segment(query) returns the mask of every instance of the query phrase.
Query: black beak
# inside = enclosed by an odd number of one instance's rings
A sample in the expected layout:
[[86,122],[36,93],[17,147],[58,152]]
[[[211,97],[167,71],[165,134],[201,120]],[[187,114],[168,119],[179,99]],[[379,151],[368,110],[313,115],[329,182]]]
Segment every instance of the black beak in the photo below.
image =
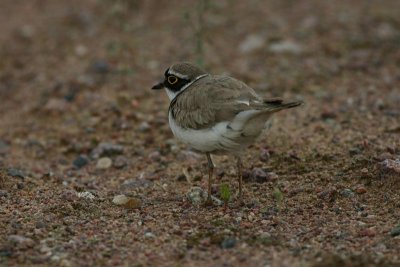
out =
[[165,88],[164,87],[164,82],[161,82],[157,84],[152,87],[153,90],[157,90]]

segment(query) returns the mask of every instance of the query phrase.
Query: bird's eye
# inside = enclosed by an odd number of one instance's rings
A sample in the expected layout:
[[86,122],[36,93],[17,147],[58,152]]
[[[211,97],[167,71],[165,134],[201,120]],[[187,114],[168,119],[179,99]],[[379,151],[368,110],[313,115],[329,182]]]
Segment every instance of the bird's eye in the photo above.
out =
[[175,76],[169,76],[168,78],[168,82],[172,85],[176,83],[178,80],[179,79]]

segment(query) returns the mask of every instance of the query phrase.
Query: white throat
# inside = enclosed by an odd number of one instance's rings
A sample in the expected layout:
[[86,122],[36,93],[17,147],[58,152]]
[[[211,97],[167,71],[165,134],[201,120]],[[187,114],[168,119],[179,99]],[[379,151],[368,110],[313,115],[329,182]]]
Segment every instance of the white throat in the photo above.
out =
[[187,84],[180,89],[182,90],[177,91],[173,91],[165,87],[165,90],[171,102],[179,93],[181,93],[182,92],[192,84],[198,80],[204,77],[210,75],[208,74],[204,74],[197,77],[192,81]]

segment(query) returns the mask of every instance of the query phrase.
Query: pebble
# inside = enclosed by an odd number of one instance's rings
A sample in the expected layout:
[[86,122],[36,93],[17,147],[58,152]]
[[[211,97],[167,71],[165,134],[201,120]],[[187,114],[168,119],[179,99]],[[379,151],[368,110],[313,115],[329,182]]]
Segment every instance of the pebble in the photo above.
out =
[[356,147],[352,147],[354,148],[350,148],[349,151],[350,156],[353,156],[361,153],[362,152],[360,148]]
[[381,169],[384,171],[392,172],[395,173],[400,174],[400,159],[393,160],[389,159],[386,159],[380,163]]
[[269,181],[273,181],[277,180],[279,176],[275,173],[273,172],[267,172],[267,180]]
[[359,194],[363,194],[367,192],[367,189],[363,186],[358,186],[355,190],[355,192]]
[[110,156],[123,154],[124,150],[124,147],[121,145],[109,143],[103,143],[105,142],[101,143],[94,149],[92,151],[90,154],[90,157],[94,159],[97,159],[101,157],[108,157]]
[[88,159],[85,155],[79,155],[73,162],[73,166],[77,168],[78,169],[82,168],[83,167],[88,164],[89,160]]
[[393,237],[399,236],[400,234],[400,225],[397,226],[390,231],[390,235]]
[[260,154],[260,161],[264,162],[268,162],[270,158],[270,152],[266,149],[262,149],[261,153]]
[[90,67],[90,70],[95,73],[101,74],[105,74],[109,72],[110,70],[110,68],[108,62],[104,60],[100,59],[93,62]]
[[56,113],[65,111],[65,108],[66,110],[68,104],[66,100],[64,99],[54,98],[52,98],[48,100],[44,107],[44,110],[51,112],[56,112]]
[[77,195],[79,198],[83,198],[91,200],[95,199],[95,197],[91,192],[85,191],[83,192],[78,192]]
[[179,174],[176,179],[178,180],[176,181],[183,182],[187,181],[187,178],[185,174]]
[[300,54],[303,50],[303,48],[298,44],[290,40],[283,40],[283,41],[272,43],[269,47],[269,51],[275,53],[281,53],[296,54]]
[[265,39],[262,36],[254,34],[250,34],[252,35],[248,35],[240,44],[239,47],[239,51],[242,53],[250,53],[263,47],[265,43]]
[[4,141],[0,139],[0,155],[3,155],[7,153],[9,148],[8,144]]
[[353,191],[351,189],[345,188],[347,189],[343,189],[340,194],[345,197],[351,198],[352,197],[355,195]]
[[8,175],[10,176],[19,178],[24,179],[25,177],[24,173],[20,170],[15,168],[9,168],[7,172]]
[[155,238],[155,235],[151,232],[146,232],[144,236],[145,236],[145,238],[151,239]]
[[131,190],[139,188],[145,188],[149,187],[153,185],[153,182],[149,180],[145,179],[132,179],[124,181],[121,185],[120,188],[122,191]]
[[141,132],[146,132],[150,131],[151,127],[149,123],[144,121],[145,122],[140,123],[140,125],[138,127],[138,131]]
[[20,249],[26,249],[34,246],[35,242],[30,238],[25,237],[20,235],[9,235],[8,238],[9,241],[15,244],[17,244]]
[[224,239],[221,243],[221,248],[225,249],[229,249],[234,248],[237,242],[235,238],[233,237],[228,237]]
[[141,202],[139,199],[135,198],[128,197],[124,195],[117,195],[116,197],[115,195],[112,201],[112,202],[117,205],[122,206],[128,209],[133,209],[140,208],[142,203]]
[[0,197],[7,197],[8,196],[8,192],[4,190],[0,190]]
[[262,169],[260,168],[254,168],[251,173],[250,179],[255,182],[260,183],[266,182],[268,177],[267,173]]
[[118,169],[121,169],[127,166],[128,160],[125,156],[120,155],[118,156],[114,159],[113,166]]
[[152,152],[148,155],[148,157],[149,159],[154,162],[158,162],[161,161],[161,155],[159,151],[154,151]]
[[96,165],[96,169],[107,169],[111,167],[112,165],[112,160],[110,158],[106,157],[103,157],[98,160]]
[[[201,188],[199,187],[192,187],[188,193],[187,192],[187,197],[190,202],[194,205],[200,205],[206,201],[208,196],[208,193]],[[211,198],[214,204],[217,205],[221,205],[224,203],[221,200],[213,196],[211,196]]]
[[359,234],[360,236],[365,237],[372,237],[376,235],[376,231],[374,227],[369,227],[371,228],[366,228],[360,231]]

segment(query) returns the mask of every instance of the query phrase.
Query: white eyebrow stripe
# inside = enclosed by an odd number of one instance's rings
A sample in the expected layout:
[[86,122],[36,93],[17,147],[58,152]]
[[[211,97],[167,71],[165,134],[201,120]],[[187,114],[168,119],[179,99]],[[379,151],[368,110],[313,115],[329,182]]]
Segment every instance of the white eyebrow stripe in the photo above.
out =
[[250,101],[248,100],[238,100],[235,102],[242,104],[246,104],[248,107],[250,105]]
[[183,75],[174,71],[170,69],[169,68],[168,74],[171,74],[178,77],[182,79],[188,79],[188,76],[187,75]]

